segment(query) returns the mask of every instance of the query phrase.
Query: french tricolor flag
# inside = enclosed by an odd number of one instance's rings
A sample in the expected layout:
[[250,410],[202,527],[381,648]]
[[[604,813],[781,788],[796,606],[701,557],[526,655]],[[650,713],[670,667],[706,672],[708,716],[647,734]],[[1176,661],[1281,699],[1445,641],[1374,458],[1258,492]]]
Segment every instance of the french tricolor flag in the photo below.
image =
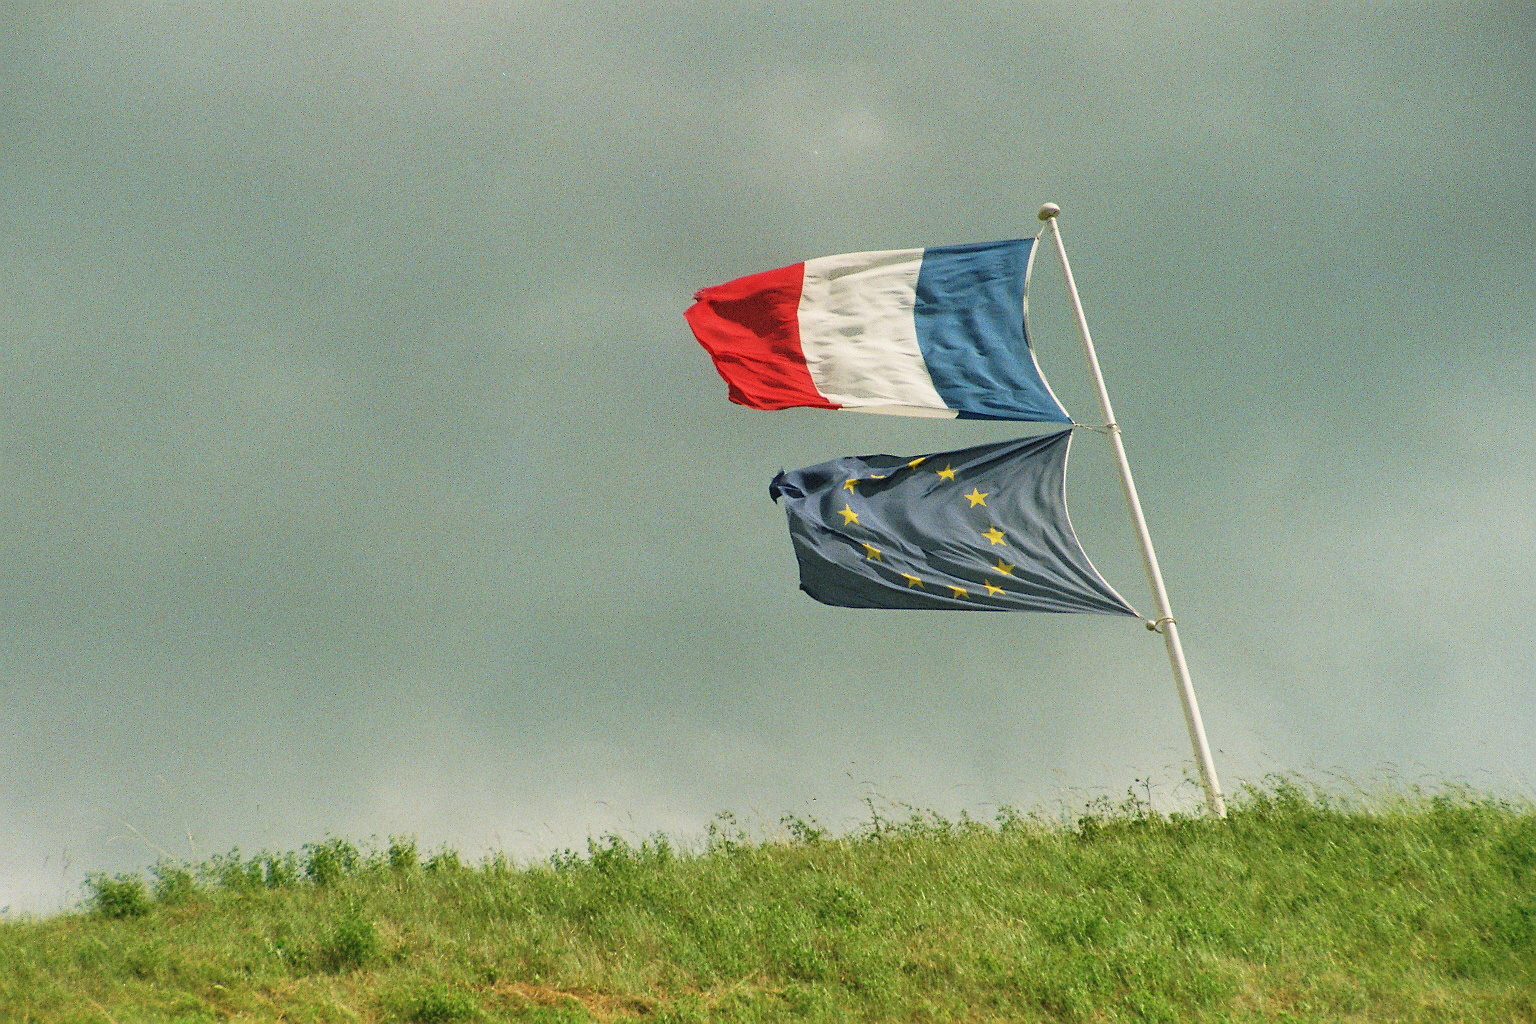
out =
[[1038,369],[1024,329],[1025,286],[1034,240],[1026,239],[973,244],[857,253],[814,259],[702,289],[685,315],[696,338],[710,354],[735,403],[766,410],[805,406],[922,416],[1072,422]]

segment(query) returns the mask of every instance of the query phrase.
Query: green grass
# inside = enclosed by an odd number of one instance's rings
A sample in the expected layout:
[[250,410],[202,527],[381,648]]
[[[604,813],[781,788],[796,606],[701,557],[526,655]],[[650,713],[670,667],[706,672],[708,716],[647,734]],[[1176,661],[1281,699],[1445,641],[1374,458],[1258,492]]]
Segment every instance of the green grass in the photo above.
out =
[[27,1022],[363,1021],[367,1022],[1006,1021],[1536,1021],[1536,813],[1473,795],[1399,799],[1359,809],[1285,783],[1240,794],[1227,821],[1154,814],[1138,804],[1094,808],[1070,825],[1005,812],[993,824],[920,815],[831,837],[814,822],[787,818],[782,841],[751,841],[723,816],[703,851],[684,853],[660,836],[636,845],[612,836],[530,867],[515,867],[499,856],[471,866],[447,850],[423,861],[407,839],[372,852],[335,839],[286,854],[230,855],[196,866],[161,864],[148,876],[95,877],[82,913],[0,923],[0,1020]]

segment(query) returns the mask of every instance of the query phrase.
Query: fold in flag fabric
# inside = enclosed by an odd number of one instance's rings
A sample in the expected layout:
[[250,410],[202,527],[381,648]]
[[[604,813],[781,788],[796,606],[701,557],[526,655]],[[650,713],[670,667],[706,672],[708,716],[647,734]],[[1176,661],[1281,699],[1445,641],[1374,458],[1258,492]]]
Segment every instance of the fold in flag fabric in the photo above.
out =
[[1065,506],[1064,477],[1071,430],[913,458],[885,455],[848,457],[775,476],[769,496],[784,503],[800,571],[801,589],[822,604],[860,608],[1075,612],[1127,615],[1138,614],[1097,572],[1076,538]]
[[1024,318],[1025,284],[1034,240],[1025,239],[963,245],[857,253],[819,258],[702,289],[685,315],[694,335],[711,356],[733,402],[766,411],[803,406],[913,415],[1068,423],[1070,419],[1039,370],[1027,340]]

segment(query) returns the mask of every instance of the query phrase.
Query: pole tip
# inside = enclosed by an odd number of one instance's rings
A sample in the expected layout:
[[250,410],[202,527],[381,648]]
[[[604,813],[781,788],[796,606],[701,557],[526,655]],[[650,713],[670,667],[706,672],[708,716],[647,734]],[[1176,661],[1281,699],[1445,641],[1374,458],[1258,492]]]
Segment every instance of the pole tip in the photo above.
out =
[[1060,212],[1060,206],[1054,203],[1044,203],[1037,214],[1040,221],[1048,221],[1057,216]]

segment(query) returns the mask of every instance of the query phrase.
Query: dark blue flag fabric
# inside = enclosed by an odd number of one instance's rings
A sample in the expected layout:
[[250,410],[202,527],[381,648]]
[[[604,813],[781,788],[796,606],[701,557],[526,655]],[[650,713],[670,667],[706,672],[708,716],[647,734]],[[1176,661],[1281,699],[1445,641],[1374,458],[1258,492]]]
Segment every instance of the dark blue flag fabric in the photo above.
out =
[[1065,505],[1064,476],[1071,435],[1066,431],[912,458],[886,455],[848,457],[775,476],[769,494],[784,501],[804,592],[824,604],[863,608],[1076,612],[1129,615],[1138,614],[1097,572],[1076,538]]

